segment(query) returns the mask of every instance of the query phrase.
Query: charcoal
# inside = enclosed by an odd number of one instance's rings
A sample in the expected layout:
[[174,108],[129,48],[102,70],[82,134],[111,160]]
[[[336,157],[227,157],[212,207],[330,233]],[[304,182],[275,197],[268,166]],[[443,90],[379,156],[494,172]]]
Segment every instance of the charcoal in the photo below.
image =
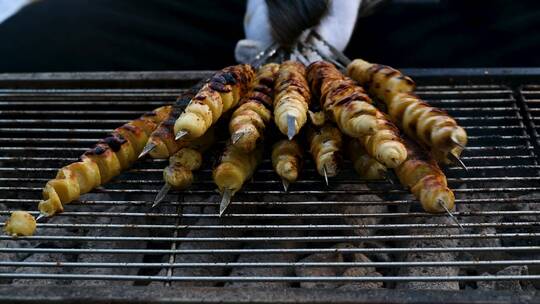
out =
[[[328,266],[326,267],[322,267],[296,267],[295,272],[297,276],[301,277],[324,276],[333,277],[340,276],[344,270],[337,267]],[[309,256],[301,260],[300,262],[319,262],[323,263],[336,262],[343,262],[343,256],[338,253],[328,253],[330,254],[322,253],[317,253]],[[301,282],[299,287],[306,288],[323,288],[327,289],[339,287],[340,283],[336,282]]]
[[[290,276],[294,275],[294,270],[290,267],[237,267],[232,269],[230,276],[251,277],[275,277]],[[297,261],[297,257],[295,254],[281,253],[276,254],[243,254],[238,257],[237,262],[242,263],[254,263],[277,262],[289,263]],[[284,288],[291,287],[290,283],[286,282],[231,282],[225,284],[225,286],[232,287],[236,287],[255,288],[259,287],[264,288]],[[262,244],[261,246],[251,245],[245,247],[246,249],[281,248],[280,244],[271,245],[273,244]]]
[[[360,289],[378,289],[383,288],[383,282],[355,282],[351,283],[348,283],[341,286],[337,289],[350,291]],[[355,268],[349,268],[343,272],[342,276],[347,277],[363,277],[367,276],[372,277],[380,277],[384,276],[380,273],[375,271],[373,272],[368,272],[361,268],[357,267]]]
[[[459,267],[417,267],[404,267],[399,270],[399,275],[407,277],[410,276],[418,276],[422,277],[433,276],[454,276],[459,274]],[[452,252],[411,252],[403,255],[402,260],[406,262],[414,262],[431,261],[435,262],[444,261],[454,261],[458,256]],[[420,282],[408,281],[406,282],[399,282],[395,285],[397,289],[435,289],[458,290],[459,286],[458,282]],[[457,245],[457,241],[452,239],[414,239],[405,243],[406,247],[417,248],[427,248],[431,247],[435,248],[454,247]],[[438,228],[434,229],[411,229],[407,232],[411,235],[448,234],[457,234],[460,230],[453,228]],[[408,223],[427,224],[443,224],[448,225],[454,222],[448,217],[443,217],[438,216],[434,217],[427,217],[408,219]]]
[[[40,254],[33,254],[24,259],[24,262],[44,263],[48,262],[52,262],[56,263],[56,266],[39,268],[31,267],[18,267],[15,272],[22,275],[27,274],[33,274],[38,273],[42,275],[52,275],[65,274],[66,272],[65,268],[61,267],[61,264],[67,262],[74,262],[77,256],[63,253],[44,253]],[[13,284],[22,286],[33,285],[38,283],[41,285],[66,285],[70,284],[70,280],[46,279],[39,279],[41,280],[21,278],[19,279],[14,279]]]
[[[382,277],[382,274],[377,271],[374,267],[352,267],[345,270],[342,274],[342,276],[347,277]],[[344,290],[369,289],[374,289],[383,288],[383,282],[362,282],[357,282],[346,283],[338,288]],[[369,258],[363,254],[359,253],[354,253],[354,262],[372,262]]]
[[[375,195],[369,195],[348,195],[344,199],[344,195],[336,196],[329,196],[329,198],[327,199],[336,201],[345,200],[353,202],[373,202],[365,205],[350,205],[339,208],[340,212],[347,214],[377,214],[386,213],[389,208],[385,205],[375,205],[374,202],[384,202],[384,200]],[[351,225],[375,225],[380,223],[382,219],[381,217],[344,217],[343,219],[346,224]],[[357,235],[362,236],[374,235],[378,230],[371,228],[360,228],[362,227],[351,230]],[[347,185],[346,189],[355,191],[364,190],[369,190],[368,186],[364,184],[356,184],[352,185]]]
[[[278,277],[295,275],[293,267],[237,267],[232,269],[230,276],[258,276],[266,277],[271,276]],[[296,254],[292,253],[259,254],[255,253],[245,253],[238,257],[237,262],[252,263],[278,262],[287,263],[296,262],[298,258]],[[291,284],[287,282],[231,282],[224,285],[230,287],[261,288],[284,288],[291,287]],[[268,243],[255,243],[246,245],[244,248],[249,249],[271,249],[278,248],[289,249],[298,247],[298,243],[292,242],[288,242],[276,243],[270,242]],[[278,231],[265,231],[261,236],[272,237],[296,237],[302,235],[301,231],[295,230]],[[293,225],[301,224],[301,220],[292,220],[287,223]]]
[[[77,261],[83,263],[122,263],[128,261],[132,263],[143,262],[143,254],[124,254],[102,253],[84,253],[79,255]],[[129,228],[94,228],[87,236],[135,237],[148,237],[148,229]],[[94,249],[146,249],[146,242],[142,241],[90,241],[85,244],[85,248]],[[137,275],[138,268],[119,267],[107,268],[87,267],[73,268],[72,273],[87,275]],[[145,219],[141,217],[99,217],[96,222],[102,224],[122,224],[139,225],[145,223]],[[132,284],[128,281],[84,280],[86,281],[74,281],[73,284],[82,286],[95,285],[121,285]],[[120,206],[108,209],[107,212],[137,212],[135,207]]]
[[[177,254],[175,257],[175,263],[217,263],[232,262],[236,259],[236,255],[232,254]],[[227,267],[186,267],[184,268],[175,268],[173,272],[173,276],[189,277],[192,276],[222,276],[227,275]],[[178,249],[230,249],[241,248],[242,243],[238,242],[222,241],[224,242],[184,242],[178,245]],[[185,237],[238,237],[242,235],[242,231],[237,229],[218,229],[204,230],[199,229],[195,230],[190,230]],[[210,225],[231,224],[230,220],[226,218],[212,217],[208,218],[200,218],[195,225]],[[213,286],[217,283],[211,282],[206,282],[186,281],[184,282],[176,282],[172,284],[177,287],[188,286]],[[204,207],[203,214],[218,214],[218,207],[210,206],[212,207]],[[166,275],[168,270],[164,269],[157,275]]]
[[[519,281],[481,281],[477,282],[478,289],[483,290],[503,290],[518,291],[520,292],[524,290],[523,283],[530,288],[532,287],[527,284]],[[527,275],[529,274],[527,266],[509,266],[502,270],[498,271],[495,275],[499,276],[508,275],[520,276],[521,275]],[[482,276],[490,276],[493,274],[487,273],[483,273]]]

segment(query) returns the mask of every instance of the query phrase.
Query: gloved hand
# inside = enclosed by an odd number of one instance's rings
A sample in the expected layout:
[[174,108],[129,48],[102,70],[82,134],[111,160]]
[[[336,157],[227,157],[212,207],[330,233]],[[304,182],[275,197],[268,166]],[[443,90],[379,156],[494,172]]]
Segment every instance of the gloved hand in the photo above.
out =
[[[244,20],[244,28],[246,39],[239,41],[236,46],[235,53],[236,61],[243,63],[251,62],[257,54],[275,42],[272,36],[272,31],[271,24],[269,20],[269,10],[265,0],[248,0],[247,8]],[[329,5],[327,14],[323,16],[319,24],[315,29],[325,40],[341,51],[345,49],[350,39],[359,13],[360,5],[362,0],[329,0]]]

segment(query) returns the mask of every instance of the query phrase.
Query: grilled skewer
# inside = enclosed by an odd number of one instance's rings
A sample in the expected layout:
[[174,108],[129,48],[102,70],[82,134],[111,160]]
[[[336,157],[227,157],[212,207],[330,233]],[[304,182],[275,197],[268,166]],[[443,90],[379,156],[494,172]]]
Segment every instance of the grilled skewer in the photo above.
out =
[[229,124],[229,128],[232,144],[246,152],[252,151],[256,146],[258,141],[262,139],[265,128],[271,120],[272,114],[271,110],[273,99],[274,82],[279,68],[278,64],[271,63],[261,67],[258,72],[252,84],[250,90],[240,102],[240,106],[233,112]]
[[340,169],[340,166],[342,162],[342,135],[340,131],[331,124],[328,123],[319,129],[312,128],[308,129],[307,135],[311,153],[315,162],[318,173],[325,178],[326,184],[328,184],[328,177],[333,177],[337,175]]
[[407,135],[423,145],[430,148],[435,159],[440,163],[447,164],[452,162],[449,158],[449,153],[456,157],[459,157],[467,143],[467,135],[465,130],[457,124],[457,122],[445,112],[439,109],[430,106],[413,94],[402,93],[398,93],[387,104],[388,112],[395,122],[401,125],[402,129]]
[[192,141],[185,147],[179,150],[169,158],[169,164],[163,171],[163,177],[165,184],[156,196],[152,207],[156,207],[165,197],[170,189],[183,190],[191,186],[193,179],[193,175],[192,171],[199,169],[202,163],[202,154],[214,143],[215,139],[214,128],[210,128],[204,135]]
[[247,153],[228,142],[220,159],[220,163],[213,171],[213,179],[219,190],[222,195],[222,199],[220,205],[220,216],[223,214],[230,203],[231,198],[240,190],[245,182],[252,177],[258,164],[260,163],[262,154],[262,149],[260,145],[254,150]]
[[147,154],[156,159],[161,159],[168,158],[175,153],[181,148],[185,146],[189,142],[186,140],[175,140],[174,127],[174,123],[186,106],[205,83],[205,81],[201,81],[178,98],[172,107],[172,109],[168,116],[162,121],[149,137],[148,141],[142,152],[140,153],[139,158],[140,158]]
[[454,193],[447,186],[447,182],[446,177],[433,158],[427,152],[423,151],[420,147],[410,140],[405,140],[406,145],[408,152],[407,160],[395,169],[396,174],[402,185],[408,187],[413,194],[419,199],[424,211],[432,213],[440,213],[454,209]]
[[408,136],[424,146],[429,148],[437,161],[444,164],[452,163],[448,154],[458,158],[467,143],[467,135],[464,129],[458,125],[456,121],[445,112],[426,103],[412,93],[415,87],[413,82],[409,77],[402,75],[399,71],[387,66],[369,63],[360,59],[355,59],[348,67],[348,74],[363,85],[367,86],[370,92],[385,103],[392,121],[398,125]]
[[302,165],[302,150],[296,139],[289,140],[283,139],[273,145],[271,158],[273,167],[276,173],[281,177],[285,192],[287,191],[290,184],[295,182],[299,175]]
[[372,180],[385,179],[386,177],[387,168],[382,164],[372,157],[367,154],[367,153],[358,139],[350,139],[348,143],[348,153],[349,157],[353,163],[353,166],[358,175],[363,179]]
[[410,93],[414,91],[415,87],[414,81],[410,78],[404,75],[399,71],[388,66],[377,64],[373,64],[360,59],[356,59],[347,66],[347,75],[352,78],[368,89],[368,92],[382,101],[386,102],[391,100],[397,93]]
[[304,64],[294,61],[285,61],[280,66],[275,86],[274,109],[274,119],[277,126],[281,133],[291,139],[297,134],[307,121],[307,114],[311,97],[310,91],[306,79],[306,72]]
[[41,215],[50,216],[63,211],[63,206],[72,201],[78,199],[80,195],[88,192],[94,188],[107,182],[124,170],[131,166],[144,146],[145,141],[155,128],[168,114],[171,110],[171,106],[165,106],[146,114],[135,120],[130,122],[115,130],[112,135],[101,141],[95,146],[81,156],[81,161],[70,164],[60,169],[55,179],[48,181],[43,191],[43,199],[38,205]]
[[241,97],[246,93],[255,73],[252,67],[246,64],[242,64],[225,68],[211,77],[208,83],[203,86],[176,121],[174,125],[175,139],[183,138],[192,139],[200,137],[226,112],[237,105]]
[[406,158],[406,150],[399,135],[399,130],[387,119],[386,115],[371,104],[371,100],[361,87],[357,86],[352,80],[346,77],[331,63],[321,61],[311,64],[308,68],[308,78],[314,94],[320,98],[321,106],[328,115],[338,126],[342,132],[352,137],[360,139],[368,154],[389,168],[394,168],[403,162]]

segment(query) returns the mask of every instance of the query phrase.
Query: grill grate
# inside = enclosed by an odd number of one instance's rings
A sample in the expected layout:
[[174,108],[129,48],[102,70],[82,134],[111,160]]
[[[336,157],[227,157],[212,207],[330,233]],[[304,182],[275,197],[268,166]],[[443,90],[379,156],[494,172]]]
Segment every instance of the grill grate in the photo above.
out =
[[[228,214],[219,219],[216,210],[219,199],[212,183],[210,165],[200,171],[192,188],[181,193],[172,192],[157,210],[150,210],[150,203],[162,184],[161,170],[167,162],[160,160],[145,160],[110,183],[70,204],[62,214],[38,226],[38,234],[14,241],[8,236],[0,236],[0,283],[15,285],[29,284],[46,285],[149,285],[194,286],[322,287],[352,290],[356,288],[418,289],[499,289],[506,285],[533,289],[540,279],[540,199],[540,168],[534,144],[539,144],[540,86],[528,85],[519,90],[501,83],[454,84],[442,78],[419,85],[418,94],[432,104],[446,109],[469,133],[469,146],[462,158],[470,170],[453,167],[445,169],[451,189],[455,189],[457,209],[455,214],[466,230],[461,231],[446,216],[423,213],[418,203],[395,181],[365,182],[356,177],[346,162],[343,174],[331,180],[328,190],[308,160],[301,180],[284,193],[268,159],[264,161],[252,181],[233,200]],[[118,88],[113,78],[109,84],[104,79],[97,88],[0,88],[0,219],[2,223],[13,209],[35,209],[43,185],[62,166],[77,159],[83,151],[115,127],[167,101],[173,101],[195,79],[172,81],[182,89],[160,88]],[[522,108],[517,96],[525,101]]]

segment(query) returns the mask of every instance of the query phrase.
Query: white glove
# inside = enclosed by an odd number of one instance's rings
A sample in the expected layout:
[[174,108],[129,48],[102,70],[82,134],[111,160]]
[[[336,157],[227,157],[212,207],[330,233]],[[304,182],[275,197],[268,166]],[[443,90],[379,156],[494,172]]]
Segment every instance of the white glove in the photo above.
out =
[[[246,39],[239,41],[236,46],[235,53],[236,61],[244,63],[249,62],[254,58],[256,54],[270,46],[273,42],[268,14],[268,9],[265,0],[248,0],[247,8],[244,20],[244,28]],[[328,14],[323,17],[316,30],[325,40],[341,51],[345,49],[351,37],[358,16],[360,5],[362,0],[330,0]]]

